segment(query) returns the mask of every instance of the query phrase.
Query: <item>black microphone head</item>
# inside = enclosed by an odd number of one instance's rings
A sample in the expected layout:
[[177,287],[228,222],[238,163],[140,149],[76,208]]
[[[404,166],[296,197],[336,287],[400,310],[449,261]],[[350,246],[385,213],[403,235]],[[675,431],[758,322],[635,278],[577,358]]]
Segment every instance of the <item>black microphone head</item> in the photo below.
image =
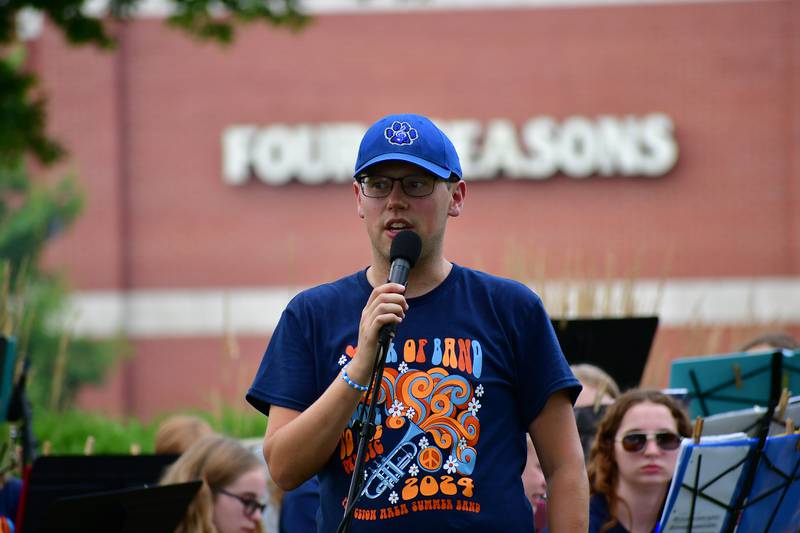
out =
[[404,259],[409,262],[410,268],[413,268],[420,255],[422,243],[418,234],[410,230],[403,230],[396,235],[392,242],[390,250],[390,263],[399,258]]

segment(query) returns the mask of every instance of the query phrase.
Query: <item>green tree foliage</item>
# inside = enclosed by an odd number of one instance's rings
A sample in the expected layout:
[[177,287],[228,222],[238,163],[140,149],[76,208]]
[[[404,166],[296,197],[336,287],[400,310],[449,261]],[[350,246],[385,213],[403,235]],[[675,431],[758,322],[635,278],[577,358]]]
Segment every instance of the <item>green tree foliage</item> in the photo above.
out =
[[[65,282],[57,275],[39,269],[39,258],[47,242],[72,223],[79,213],[84,201],[73,177],[64,177],[52,184],[44,180],[30,180],[25,162],[24,147],[44,161],[51,161],[59,155],[60,149],[52,142],[25,129],[33,123],[24,121],[29,118],[43,125],[43,113],[40,106],[26,107],[23,97],[9,99],[0,110],[0,124],[16,124],[8,117],[21,117],[20,128],[2,127],[0,158],[0,256],[7,266],[5,271],[8,298],[4,305],[3,328],[19,337],[19,348],[31,356],[32,366],[29,392],[36,406],[52,405],[58,408],[70,404],[81,383],[100,383],[116,355],[122,353],[122,345],[117,341],[95,342],[81,338],[70,339],[69,351],[59,350],[65,332],[55,317],[67,316]],[[63,372],[53,372],[61,351],[64,364]],[[14,68],[12,61],[0,61],[0,70],[7,71]],[[11,317],[6,328],[6,316]]]
[[[112,366],[127,354],[127,346],[122,339],[99,340],[73,335],[74,318],[65,307],[68,293],[61,278],[51,274],[39,273],[30,279],[25,296],[25,311],[32,320],[30,324],[23,323],[19,329],[26,338],[20,347],[30,356],[31,368],[28,383],[28,393],[37,416],[46,408],[57,412],[72,407],[77,393],[82,386],[89,384],[101,384]],[[63,367],[57,371],[60,362]]]
[[[0,61],[0,167],[14,169],[19,166],[21,155],[30,152],[43,163],[51,163],[63,154],[63,150],[57,143],[47,138],[45,131],[45,115],[43,98],[31,97],[36,80],[32,75],[22,72],[20,63],[23,56],[20,48],[16,48],[16,53],[12,54]],[[26,174],[17,171],[13,181],[7,185],[20,186],[19,180],[26,181]]]
[[[8,307],[4,301],[0,327],[20,336],[20,349],[31,356],[32,364],[29,391],[35,406],[69,407],[80,384],[101,382],[107,370],[123,350],[120,340],[99,342],[81,338],[70,338],[66,349],[71,320],[66,308],[66,281],[58,276],[39,269],[39,258],[47,242],[69,226],[79,214],[83,199],[74,177],[64,177],[55,182],[30,177],[30,165],[34,160],[45,167],[60,159],[66,150],[47,135],[46,104],[37,87],[36,77],[24,70],[24,46],[18,42],[16,20],[22,9],[34,9],[44,14],[72,44],[114,48],[114,31],[134,15],[141,0],[109,0],[105,13],[98,15],[83,10],[85,0],[0,0],[0,258],[10,264],[11,275],[6,280],[11,293]],[[297,10],[297,0],[171,0],[172,13],[166,22],[196,37],[226,43],[233,39],[235,25],[260,21],[297,30],[309,20]],[[12,318],[9,328],[4,323],[5,309]]]
[[[260,21],[299,30],[309,19],[298,11],[297,0],[170,0],[172,13],[166,20],[171,25],[184,30],[197,37],[213,39],[222,42],[231,42],[236,24]],[[114,40],[111,29],[115,22],[125,21],[134,15],[142,0],[108,0],[107,5],[107,17],[100,18],[84,11],[85,0],[8,0],[0,3],[0,43],[9,44],[16,39],[16,16],[23,8],[31,8],[42,12],[57,26],[61,29],[70,42],[76,44],[90,43],[103,47],[113,46]]]
[[[29,153],[45,164],[56,161],[63,153],[61,146],[46,135],[45,104],[43,98],[34,94],[36,87],[36,77],[19,69],[19,58],[13,54],[19,51],[16,22],[21,10],[32,9],[41,12],[62,31],[69,42],[76,45],[90,44],[103,48],[111,48],[115,45],[114,31],[119,25],[132,17],[142,0],[107,0],[107,15],[95,16],[83,10],[85,0],[2,0],[0,6],[0,162],[14,162],[20,153]],[[169,25],[183,30],[197,38],[226,43],[233,41],[235,25],[261,21],[295,30],[304,26],[310,19],[298,11],[297,0],[166,0],[173,10],[166,20]]]

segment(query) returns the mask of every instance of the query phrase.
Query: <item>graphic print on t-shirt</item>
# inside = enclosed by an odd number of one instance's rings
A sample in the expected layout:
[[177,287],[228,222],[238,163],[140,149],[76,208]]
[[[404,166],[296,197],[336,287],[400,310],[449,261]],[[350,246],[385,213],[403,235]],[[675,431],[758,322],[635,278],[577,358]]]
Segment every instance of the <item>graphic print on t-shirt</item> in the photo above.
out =
[[[379,393],[375,435],[368,444],[366,470],[361,509],[357,509],[354,518],[365,520],[381,520],[420,511],[447,510],[480,513],[480,505],[474,500],[475,488],[471,475],[477,460],[476,446],[480,435],[479,414],[484,388],[473,379],[479,377],[481,364],[480,344],[470,339],[436,339],[431,344],[433,348],[429,363],[425,354],[426,339],[406,340],[400,364],[393,346],[389,351]],[[340,446],[340,457],[345,473],[351,474],[354,467],[355,452],[353,422],[358,417],[359,409],[342,435]],[[401,436],[391,449],[384,449],[384,438],[390,431]],[[338,362],[343,365],[356,351],[349,345]]]

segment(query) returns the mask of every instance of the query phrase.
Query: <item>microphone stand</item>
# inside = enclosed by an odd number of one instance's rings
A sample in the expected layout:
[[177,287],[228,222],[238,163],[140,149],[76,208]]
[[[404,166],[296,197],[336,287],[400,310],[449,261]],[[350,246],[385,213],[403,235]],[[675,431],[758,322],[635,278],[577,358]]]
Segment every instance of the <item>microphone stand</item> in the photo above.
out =
[[360,415],[354,427],[360,426],[359,442],[356,459],[346,502],[346,508],[342,519],[337,529],[337,533],[349,532],[356,504],[361,495],[365,479],[365,470],[366,466],[365,453],[367,443],[374,435],[376,428],[373,422],[389,345],[395,335],[395,327],[387,326],[381,329],[371,376],[367,392],[368,406],[366,418],[364,408],[360,405]]
[[[349,532],[356,504],[361,494],[365,479],[365,453],[368,441],[373,438],[376,428],[374,422],[377,403],[380,392],[388,348],[396,333],[396,324],[387,324],[380,329],[376,352],[369,384],[366,390],[368,407],[366,418],[363,406],[359,403],[361,410],[354,427],[360,425],[359,444],[344,514],[336,533]],[[387,282],[407,285],[409,272],[419,257],[422,245],[420,237],[412,231],[400,231],[392,242],[390,253],[391,260]]]

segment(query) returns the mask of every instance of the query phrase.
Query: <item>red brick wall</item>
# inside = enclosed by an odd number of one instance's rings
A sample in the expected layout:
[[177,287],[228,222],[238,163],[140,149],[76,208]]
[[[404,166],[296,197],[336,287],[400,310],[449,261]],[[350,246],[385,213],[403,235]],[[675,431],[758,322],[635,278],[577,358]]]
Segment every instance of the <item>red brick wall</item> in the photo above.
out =
[[[78,172],[87,192],[87,211],[71,232],[51,246],[49,264],[67,271],[78,289],[183,288],[310,284],[350,272],[368,263],[368,249],[348,185],[270,187],[255,181],[237,189],[222,183],[220,134],[233,124],[368,121],[392,111],[415,111],[446,119],[507,117],[518,123],[542,114],[557,117],[667,113],[675,122],[681,160],[671,173],[658,179],[590,178],[582,181],[560,176],[542,182],[505,180],[469,184],[464,216],[451,222],[446,249],[449,258],[503,275],[533,275],[545,258],[545,276],[604,274],[607,257],[613,255],[616,274],[645,277],[797,276],[800,271],[800,58],[798,2],[786,1],[673,5],[323,16],[298,35],[257,26],[241,30],[235,44],[227,48],[196,42],[154,20],[138,20],[125,28],[119,52],[69,49],[50,28],[33,46],[32,65],[42,78],[49,100],[51,129],[73,152],[69,167]],[[216,380],[213,340],[138,340],[123,402],[146,414],[164,406],[199,401]],[[191,358],[206,362],[190,376],[182,376],[178,362]],[[162,375],[181,375],[187,389],[160,384]],[[247,356],[257,359],[265,342],[249,339]]]
[[[509,245],[503,235],[527,248],[534,247],[557,259],[567,250],[581,250],[586,257],[613,252],[623,263],[644,254],[643,276],[658,276],[668,249],[674,251],[672,276],[786,275],[796,272],[797,203],[797,87],[798,67],[791,30],[799,15],[793,1],[688,5],[382,15],[324,16],[299,35],[254,27],[241,32],[235,45],[227,49],[195,42],[151,19],[133,23],[124,35],[122,74],[126,81],[120,117],[115,115],[115,55],[66,49],[49,30],[37,45],[37,66],[50,96],[53,131],[66,141],[89,192],[89,209],[74,231],[53,250],[52,263],[68,265],[79,288],[115,287],[121,246],[117,241],[118,119],[127,122],[129,238],[125,243],[133,287],[152,287],[280,284],[322,279],[363,265],[368,258],[347,185],[270,187],[256,182],[238,189],[221,183],[220,134],[226,125],[369,120],[392,110],[416,110],[445,118],[511,118],[519,123],[532,116],[667,113],[674,119],[681,156],[675,171],[659,179],[591,178],[583,181],[560,177],[542,182],[475,183],[470,187],[463,219],[453,221],[447,253],[463,262],[479,261],[489,270],[500,270]],[[331,272],[320,272],[313,258],[324,256]],[[498,205],[514,219],[495,216]],[[400,47],[394,28],[404,28]]]

